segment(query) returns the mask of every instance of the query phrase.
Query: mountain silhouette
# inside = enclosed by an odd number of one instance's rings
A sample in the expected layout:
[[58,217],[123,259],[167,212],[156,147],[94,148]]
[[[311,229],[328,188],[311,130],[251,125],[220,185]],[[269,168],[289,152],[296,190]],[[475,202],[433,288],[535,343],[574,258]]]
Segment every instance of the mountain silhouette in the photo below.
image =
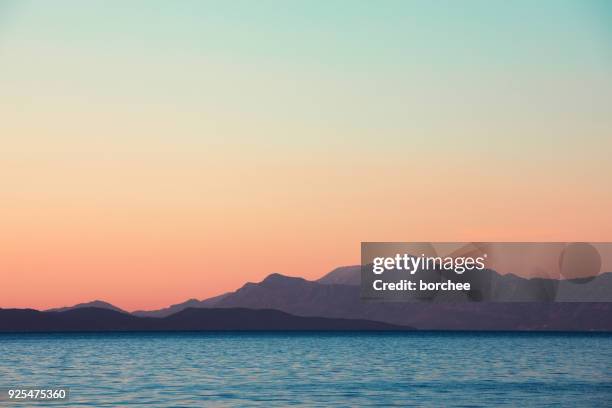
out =
[[[485,271],[485,277],[489,277],[495,296],[512,301],[502,302],[450,302],[443,297],[424,302],[368,302],[361,299],[359,286],[351,284],[319,283],[334,281],[330,279],[322,279],[318,282],[275,274],[269,276],[259,283],[247,283],[241,288],[216,302],[215,307],[240,307],[254,309],[263,308],[281,310],[298,316],[321,316],[333,318],[365,319],[434,330],[612,330],[612,303],[598,300],[612,293],[612,273],[599,277],[595,285],[581,285],[573,281],[553,281],[545,279],[526,279],[511,275],[499,275],[492,271]],[[557,294],[570,300],[576,289],[569,285],[576,285],[585,297],[592,296],[593,302],[543,302],[537,300],[549,295],[553,287]],[[352,273],[358,273],[355,268]]]
[[[429,301],[395,302],[365,301],[361,299],[360,286],[361,275],[360,266],[349,266],[335,269],[316,281],[273,273],[258,283],[248,282],[236,291],[203,300],[193,299],[158,310],[133,312],[130,317],[153,318],[163,318],[173,316],[187,309],[270,309],[284,312],[295,316],[376,321],[396,325],[432,330],[595,330],[612,331],[612,273],[604,273],[593,279],[556,280],[539,278],[529,279],[510,274],[500,275],[490,270],[480,271],[478,279],[486,285],[488,295],[477,298],[466,298],[465,294],[454,294],[441,293]],[[73,311],[93,305],[126,314],[122,310],[105,302],[95,301],[52,311]]]
[[164,318],[140,317],[107,309],[83,307],[60,312],[43,312],[30,309],[0,309],[0,332],[77,332],[100,331],[354,331],[387,331],[410,330],[412,328],[361,319],[337,319],[321,317],[306,317],[296,316],[277,310],[255,310],[240,308],[211,309],[203,308],[189,308]]
[[144,311],[140,310],[132,312],[133,315],[143,317],[166,317],[186,309],[189,308],[207,308],[214,307],[221,300],[229,294],[227,293],[203,300],[191,299],[181,303],[172,305],[166,308],[149,311]]
[[107,302],[99,300],[94,300],[94,301],[83,303],[81,303],[71,306],[49,309],[45,311],[52,312],[60,312],[72,310],[82,308],[92,308],[107,309],[112,310],[123,313],[129,313]]

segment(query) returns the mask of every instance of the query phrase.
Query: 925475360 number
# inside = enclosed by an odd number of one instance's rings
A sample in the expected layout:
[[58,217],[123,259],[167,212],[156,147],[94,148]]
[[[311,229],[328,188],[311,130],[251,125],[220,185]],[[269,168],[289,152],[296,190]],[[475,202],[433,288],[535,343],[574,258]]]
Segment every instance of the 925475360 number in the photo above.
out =
[[20,400],[24,401],[29,400],[29,401],[38,400],[67,400],[69,395],[68,389],[63,387],[61,388],[50,388],[22,387],[17,388],[10,388],[5,391],[4,395],[6,399],[16,401]]

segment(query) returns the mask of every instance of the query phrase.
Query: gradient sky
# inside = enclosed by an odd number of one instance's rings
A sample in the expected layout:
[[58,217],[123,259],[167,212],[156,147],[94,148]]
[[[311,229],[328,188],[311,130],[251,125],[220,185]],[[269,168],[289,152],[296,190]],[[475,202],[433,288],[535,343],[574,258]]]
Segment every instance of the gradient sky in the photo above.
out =
[[0,307],[48,308],[101,298],[129,310],[161,307],[195,297],[201,299],[237,288],[247,281],[259,281],[271,272],[316,279],[336,266],[359,263],[360,241],[612,241],[612,8],[608,1],[478,1],[458,2],[364,1],[250,1],[0,2]]

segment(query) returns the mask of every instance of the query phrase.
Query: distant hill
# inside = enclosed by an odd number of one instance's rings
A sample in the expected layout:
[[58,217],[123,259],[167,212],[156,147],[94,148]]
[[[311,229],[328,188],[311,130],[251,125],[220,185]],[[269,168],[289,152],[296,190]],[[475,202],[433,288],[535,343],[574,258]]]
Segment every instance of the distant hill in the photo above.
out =
[[338,319],[319,317],[300,317],[276,310],[252,310],[241,308],[209,309],[199,309],[189,308],[175,314],[162,318],[140,317],[107,309],[82,307],[61,312],[43,312],[30,309],[0,309],[0,332],[67,332],[110,331],[318,331],[387,331],[410,330],[410,328],[384,323],[360,319]]
[[129,313],[107,302],[99,300],[95,300],[90,302],[82,303],[71,306],[49,309],[45,311],[52,312],[62,312],[82,308],[92,308],[107,309],[112,310],[123,313]]
[[[148,311],[140,310],[132,312],[132,315],[144,317],[165,317],[188,308],[206,308],[215,307],[227,297],[236,293],[230,292],[202,300],[194,299],[190,299],[184,302],[172,305],[166,308]],[[325,284],[335,284],[360,285],[360,265],[354,266],[338,267],[318,280],[317,282]],[[248,283],[245,285],[257,285],[252,283]]]
[[189,308],[207,308],[214,307],[221,300],[229,294],[225,294],[219,295],[214,297],[203,300],[191,299],[181,303],[169,306],[169,307],[161,309],[149,311],[136,311],[132,312],[133,315],[143,317],[165,317]]

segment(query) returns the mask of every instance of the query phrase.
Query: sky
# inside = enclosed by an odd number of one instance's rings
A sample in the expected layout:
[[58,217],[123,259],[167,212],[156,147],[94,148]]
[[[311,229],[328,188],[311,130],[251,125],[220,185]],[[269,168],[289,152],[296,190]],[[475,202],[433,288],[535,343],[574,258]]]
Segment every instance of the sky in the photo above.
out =
[[336,267],[359,263],[360,241],[612,241],[612,8],[607,1],[464,1],[460,7],[452,1],[129,1],[0,1],[0,303],[0,307],[50,308],[101,298],[128,310],[159,308],[191,298],[201,299],[229,291],[273,273],[316,279]]

